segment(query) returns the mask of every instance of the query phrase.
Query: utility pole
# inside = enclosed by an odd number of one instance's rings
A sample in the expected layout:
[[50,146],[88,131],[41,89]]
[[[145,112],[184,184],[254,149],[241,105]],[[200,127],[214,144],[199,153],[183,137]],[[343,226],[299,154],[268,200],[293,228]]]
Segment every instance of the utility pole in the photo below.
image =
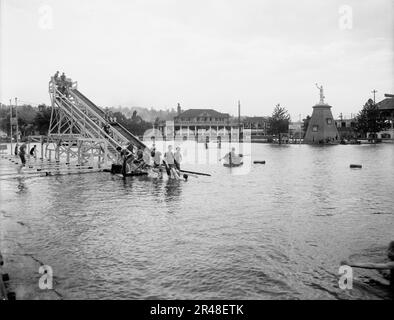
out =
[[370,92],[372,92],[374,96],[373,100],[374,102],[374,106],[376,104],[375,99],[375,95],[377,92],[377,90],[375,89]]
[[238,141],[242,140],[241,139],[241,135],[240,122],[240,111],[241,113],[240,108],[241,108],[240,104],[240,100],[238,100]]
[[11,138],[10,136],[11,144],[11,156],[13,153],[13,149],[12,138],[13,134],[12,129],[12,117],[13,119],[12,115],[13,111],[12,113],[12,106],[11,99],[9,100],[10,104],[10,134]]
[[15,107],[16,123],[16,141],[18,144],[19,140],[19,131],[18,120],[17,105],[17,99],[15,96]]

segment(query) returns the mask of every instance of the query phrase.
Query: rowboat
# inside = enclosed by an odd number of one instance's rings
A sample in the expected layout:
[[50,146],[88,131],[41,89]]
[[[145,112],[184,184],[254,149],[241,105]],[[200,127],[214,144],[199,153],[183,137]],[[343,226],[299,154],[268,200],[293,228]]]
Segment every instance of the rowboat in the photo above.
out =
[[239,162],[241,163],[223,163],[223,166],[226,167],[239,167],[243,165],[243,162]]
[[241,154],[231,156],[228,154],[222,159],[226,160],[223,162],[223,166],[226,167],[238,167],[243,165],[243,155]]

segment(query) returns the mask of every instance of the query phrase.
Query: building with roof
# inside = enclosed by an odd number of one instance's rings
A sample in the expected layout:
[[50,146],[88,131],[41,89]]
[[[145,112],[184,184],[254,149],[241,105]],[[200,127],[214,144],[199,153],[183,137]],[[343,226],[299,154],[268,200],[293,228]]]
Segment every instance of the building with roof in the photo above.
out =
[[357,138],[358,135],[356,131],[356,119],[352,117],[352,118],[347,119],[341,116],[340,118],[335,120],[335,124],[339,133],[340,138],[342,139],[346,139],[348,140]]
[[262,117],[254,116],[252,117],[242,117],[241,120],[244,129],[250,129],[251,135],[253,137],[263,136],[267,136],[270,125],[269,121],[269,117]]
[[[237,119],[233,118],[228,114],[219,112],[213,109],[189,109],[182,112],[179,103],[177,109],[178,115],[171,121],[159,122],[158,128],[167,140],[175,139],[186,140],[210,141],[220,139],[223,141],[230,139],[238,139],[238,131],[239,125]],[[241,131],[243,129],[241,123]]]
[[380,112],[381,116],[385,118],[386,120],[390,122],[390,128],[381,132],[377,133],[377,138],[381,139],[384,141],[394,141],[394,95],[392,94],[385,94],[386,98],[376,104]]

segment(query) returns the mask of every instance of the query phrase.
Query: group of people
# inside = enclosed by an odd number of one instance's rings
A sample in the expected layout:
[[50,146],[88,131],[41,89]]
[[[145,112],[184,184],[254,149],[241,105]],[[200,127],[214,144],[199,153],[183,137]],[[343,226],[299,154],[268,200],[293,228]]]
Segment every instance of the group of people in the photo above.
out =
[[[26,143],[22,143],[19,147],[19,145],[20,144],[16,143],[14,151],[15,155],[20,157],[22,165],[23,167],[26,163],[26,151],[27,147]],[[36,145],[35,145],[30,149],[29,153],[30,157],[36,158],[37,156],[37,152]]]
[[53,79],[58,89],[62,94],[67,95],[68,87],[72,84],[68,81],[64,72],[59,76],[60,72],[58,70],[53,77]]
[[169,144],[167,152],[164,153],[164,155],[154,146],[150,151],[146,148],[139,147],[136,153],[128,156],[123,151],[123,167],[129,166],[130,171],[135,171],[139,169],[145,169],[152,168],[156,173],[157,171],[159,177],[162,178],[164,169],[169,177],[175,178],[179,178],[180,174],[182,158],[181,147],[180,149],[179,145],[173,153],[173,146]]

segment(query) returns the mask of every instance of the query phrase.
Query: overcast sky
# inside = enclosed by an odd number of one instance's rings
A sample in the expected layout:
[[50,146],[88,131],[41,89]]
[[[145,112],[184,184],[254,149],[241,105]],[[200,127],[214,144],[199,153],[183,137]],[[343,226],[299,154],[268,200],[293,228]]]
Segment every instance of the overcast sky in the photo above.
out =
[[333,106],[333,115],[356,113],[371,94],[372,89],[378,89],[377,98],[382,100],[384,93],[394,93],[394,21],[394,0],[271,0],[145,0],[131,1],[69,0],[65,1],[1,0],[0,101],[7,104],[9,98],[18,97],[20,101],[36,104],[50,101],[47,90],[50,76],[58,69],[78,82],[79,90],[100,106],[133,106],[161,108],[175,107],[179,101],[183,108],[214,108],[222,112],[237,114],[237,100],[241,99],[242,115],[269,115],[277,102],[287,108],[294,119],[312,113],[312,107],[319,99],[315,83],[323,84],[327,102]]

